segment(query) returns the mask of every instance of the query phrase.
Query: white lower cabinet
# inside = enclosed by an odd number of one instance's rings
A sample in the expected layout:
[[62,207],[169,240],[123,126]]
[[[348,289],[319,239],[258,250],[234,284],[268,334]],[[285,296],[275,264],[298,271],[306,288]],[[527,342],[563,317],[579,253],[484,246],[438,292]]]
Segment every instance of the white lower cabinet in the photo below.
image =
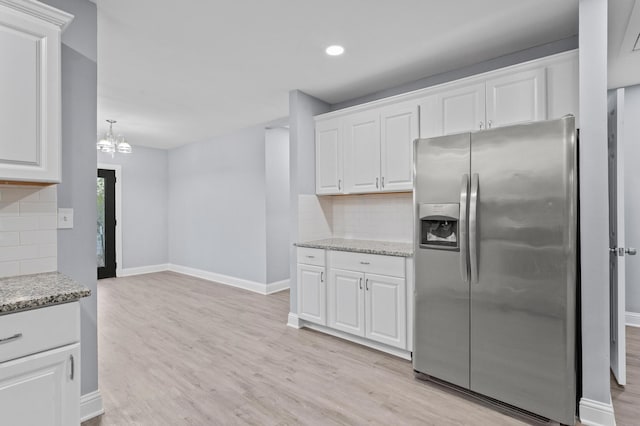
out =
[[359,272],[350,271],[335,269],[330,269],[329,283],[327,291],[328,295],[328,325],[333,328],[349,333],[361,336],[365,336],[364,315],[364,301],[363,286],[364,274]]
[[80,424],[79,406],[80,384],[79,376],[80,344],[76,343],[14,360],[0,363],[0,413],[2,413],[2,424],[13,425],[63,426]]
[[326,324],[326,294],[324,274],[325,267],[302,264],[298,264],[297,271],[299,318],[302,319],[324,325]]
[[79,301],[8,314],[0,315],[0,423],[15,426],[57,426],[80,425],[80,312]]
[[406,348],[406,326],[407,322],[406,299],[406,282],[404,278],[393,277],[370,274],[365,274],[365,337],[389,345],[402,348]]

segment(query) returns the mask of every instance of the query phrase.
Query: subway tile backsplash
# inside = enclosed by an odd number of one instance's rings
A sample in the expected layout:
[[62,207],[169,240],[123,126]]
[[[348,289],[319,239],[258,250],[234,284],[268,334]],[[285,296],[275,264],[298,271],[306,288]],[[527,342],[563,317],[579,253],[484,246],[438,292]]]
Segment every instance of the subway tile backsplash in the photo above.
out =
[[405,242],[412,242],[413,226],[413,206],[411,193],[392,193],[388,194],[376,194],[320,197],[313,195],[299,195],[299,241],[305,241],[332,237],[341,238]]
[[0,277],[57,271],[57,187],[53,185],[45,187],[0,186]]

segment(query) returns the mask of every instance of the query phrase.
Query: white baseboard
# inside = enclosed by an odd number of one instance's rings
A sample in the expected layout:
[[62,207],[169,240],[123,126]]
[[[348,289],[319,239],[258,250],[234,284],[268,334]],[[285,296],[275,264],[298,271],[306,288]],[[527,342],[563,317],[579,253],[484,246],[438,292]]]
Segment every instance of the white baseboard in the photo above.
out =
[[288,315],[288,319],[287,326],[297,329],[301,328],[300,320],[297,314],[291,313],[291,311]]
[[584,398],[581,398],[579,405],[579,415],[581,423],[586,426],[615,426],[616,424],[612,402],[608,404],[597,401]]
[[98,390],[91,392],[80,397],[80,414],[81,422],[83,422],[103,414],[104,413],[103,402],[99,389]]
[[175,264],[168,264],[168,270],[170,271],[187,275],[218,283],[240,288],[261,294],[266,295],[281,291],[289,287],[289,279],[267,284],[216,273]]
[[288,279],[287,279],[275,282],[266,284],[266,294],[271,294],[289,289],[290,284],[290,280]]
[[630,312],[626,312],[626,324],[627,326],[640,327],[640,313]]
[[145,274],[166,271],[170,268],[168,264],[159,264],[157,265],[150,265],[139,267],[127,268],[123,268],[118,275],[120,277],[124,277]]
[[[314,330],[336,337],[337,337],[365,346],[402,358],[407,360],[411,360],[411,353],[412,352],[390,346],[347,333],[324,326],[298,319],[297,314],[295,319],[298,321],[298,327],[293,325],[287,324],[295,328],[308,328]],[[293,314],[289,313],[289,320],[291,323],[291,318]]]

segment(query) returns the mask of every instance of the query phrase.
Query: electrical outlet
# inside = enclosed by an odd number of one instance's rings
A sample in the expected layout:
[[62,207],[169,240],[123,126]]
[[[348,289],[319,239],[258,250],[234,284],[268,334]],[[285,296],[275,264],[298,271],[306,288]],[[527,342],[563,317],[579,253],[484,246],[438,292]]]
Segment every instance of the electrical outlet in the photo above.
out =
[[58,229],[69,229],[73,228],[73,224],[74,216],[73,208],[58,208]]

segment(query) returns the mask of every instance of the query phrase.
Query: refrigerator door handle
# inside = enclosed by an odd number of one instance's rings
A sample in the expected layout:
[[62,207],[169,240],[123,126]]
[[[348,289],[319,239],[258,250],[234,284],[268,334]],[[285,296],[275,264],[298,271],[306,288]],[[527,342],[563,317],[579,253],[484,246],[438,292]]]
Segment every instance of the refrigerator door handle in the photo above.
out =
[[471,283],[473,284],[478,282],[478,269],[477,224],[477,207],[479,188],[479,175],[475,172],[472,176],[470,197],[469,210],[469,255],[470,261]]
[[469,180],[469,174],[463,174],[460,193],[460,212],[459,235],[460,257],[460,270],[462,279],[465,283],[469,283],[468,262],[467,231],[467,208],[468,202]]

